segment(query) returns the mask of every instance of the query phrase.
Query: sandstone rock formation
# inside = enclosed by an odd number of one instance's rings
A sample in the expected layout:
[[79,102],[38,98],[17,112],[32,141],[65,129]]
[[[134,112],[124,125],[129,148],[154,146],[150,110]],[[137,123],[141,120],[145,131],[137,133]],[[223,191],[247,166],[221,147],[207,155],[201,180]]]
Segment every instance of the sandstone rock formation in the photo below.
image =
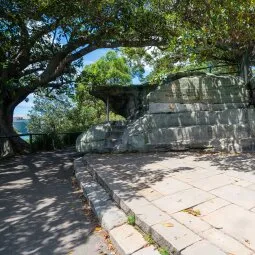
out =
[[133,119],[138,117],[146,111],[146,107],[148,104],[147,99],[147,95],[152,91],[156,89],[157,85],[145,84],[147,85],[125,86],[116,86],[118,85],[110,86],[99,86],[96,88],[91,90],[90,94],[100,99],[106,103],[108,96],[109,100],[110,110],[128,119]]
[[[250,101],[249,96],[249,92],[241,78],[230,76],[218,76],[210,74],[202,74],[194,76],[184,77],[175,80],[172,76],[170,81],[165,82],[154,91],[150,92],[147,97],[147,111],[140,117],[135,120],[128,122],[123,134],[117,140],[110,150],[114,152],[137,151],[174,150],[201,149],[207,149],[219,151],[251,151],[255,150],[255,112],[254,108],[249,106]],[[77,150],[85,152],[89,152],[88,147],[81,146],[79,138],[77,145]],[[87,136],[85,132],[81,137]],[[103,151],[101,146],[98,151]],[[93,139],[91,136],[91,143]]]
[[82,152],[92,152],[103,153],[112,152],[113,150],[119,142],[121,137],[123,134],[124,130],[126,127],[126,123],[121,121],[116,121],[114,122],[106,123],[94,126],[93,126],[86,132],[85,132],[78,137],[76,143],[76,147],[77,151]]

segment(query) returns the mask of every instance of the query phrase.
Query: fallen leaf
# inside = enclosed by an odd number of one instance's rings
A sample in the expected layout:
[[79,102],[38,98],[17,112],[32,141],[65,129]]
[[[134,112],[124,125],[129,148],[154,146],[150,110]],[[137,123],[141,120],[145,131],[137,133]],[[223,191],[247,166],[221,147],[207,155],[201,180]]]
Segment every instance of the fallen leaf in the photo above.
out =
[[250,244],[250,241],[247,239],[245,239],[245,242],[248,244]]
[[109,234],[108,233],[104,233],[103,236],[103,237],[105,240],[109,238]]
[[187,208],[189,209],[184,209],[183,212],[185,212],[194,216],[200,216],[201,214],[200,210],[196,209],[196,210],[192,208]]
[[101,231],[103,229],[99,226],[98,226],[96,227],[95,227],[94,231],[97,232]]
[[174,227],[174,224],[170,223],[164,223],[163,225],[166,227]]

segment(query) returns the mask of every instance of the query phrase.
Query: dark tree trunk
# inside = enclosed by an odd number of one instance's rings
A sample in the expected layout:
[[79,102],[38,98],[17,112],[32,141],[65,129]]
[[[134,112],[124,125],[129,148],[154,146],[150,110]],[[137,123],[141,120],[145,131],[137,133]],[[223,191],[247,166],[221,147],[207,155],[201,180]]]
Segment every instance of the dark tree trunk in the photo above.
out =
[[248,48],[244,53],[242,56],[241,60],[240,69],[240,75],[244,80],[247,85],[252,77],[252,73],[250,59],[251,53],[252,51],[253,50]]
[[19,97],[15,99],[8,96],[8,94],[1,93],[0,96],[0,137],[1,135],[0,142],[0,156],[6,156],[10,155],[14,153],[20,153],[27,152],[29,147],[28,143],[27,143],[22,139],[19,137],[17,137],[17,134],[13,127],[13,113],[16,106],[22,101],[23,101],[23,97]]
[[252,64],[251,59],[253,59],[254,55],[253,51],[254,51],[252,46],[250,47],[248,47],[242,56],[240,63],[240,75],[244,80],[248,90],[249,90],[249,100],[250,100],[249,104],[251,105],[255,105],[255,89],[253,85],[252,87],[251,80],[253,75],[252,72]]

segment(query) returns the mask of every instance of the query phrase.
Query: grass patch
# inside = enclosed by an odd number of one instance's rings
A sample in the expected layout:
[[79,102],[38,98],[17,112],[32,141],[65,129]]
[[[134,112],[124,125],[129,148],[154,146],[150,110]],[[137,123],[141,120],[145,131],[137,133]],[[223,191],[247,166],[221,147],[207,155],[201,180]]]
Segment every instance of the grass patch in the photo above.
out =
[[170,255],[169,251],[166,249],[168,248],[160,247],[158,250],[161,255]]
[[155,242],[151,235],[148,234],[144,236],[144,238],[148,244],[153,245],[155,244]]
[[129,215],[127,219],[127,223],[130,225],[134,226],[136,221],[135,216],[136,215]]

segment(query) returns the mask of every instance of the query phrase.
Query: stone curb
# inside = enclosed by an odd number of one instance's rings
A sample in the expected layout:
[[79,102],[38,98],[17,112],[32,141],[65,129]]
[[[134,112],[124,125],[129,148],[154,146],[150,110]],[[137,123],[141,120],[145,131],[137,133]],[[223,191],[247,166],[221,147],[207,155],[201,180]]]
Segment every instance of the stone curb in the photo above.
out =
[[127,216],[122,210],[118,208],[117,204],[112,200],[110,196],[101,185],[97,183],[97,174],[90,168],[85,165],[82,158],[74,159],[74,171],[80,187],[82,188],[84,196],[87,198],[102,227],[108,231],[111,239],[117,250],[120,255],[160,255],[158,251],[152,246],[146,247],[147,243],[140,232],[130,225],[126,224],[127,220]]
[[[153,239],[159,246],[167,248],[169,252],[173,255],[184,255],[202,254],[200,252],[201,246],[201,242],[210,250],[212,250],[211,244],[207,242],[204,244],[204,239],[187,228],[181,224],[172,217],[168,216],[168,219],[172,224],[173,222],[176,229],[174,231],[164,226],[165,219],[160,218],[164,216],[158,214],[158,212],[153,209],[148,208],[148,201],[142,197],[135,200],[137,201],[129,201],[124,193],[124,196],[121,192],[117,192],[108,185],[108,184],[86,160],[83,156],[82,160],[84,165],[90,173],[94,180],[98,182],[107,192],[109,195],[117,204],[127,215],[135,215],[136,221],[136,225],[144,232],[152,237]],[[144,218],[142,214],[137,211],[137,204],[141,208],[147,208],[146,210],[154,210],[155,217],[154,218],[158,219],[158,222],[152,222],[152,219]],[[182,233],[185,237],[182,241],[177,238],[178,233]],[[214,255],[220,255],[224,254],[214,246],[212,247],[216,248]],[[193,252],[193,247],[197,247],[199,249]],[[133,194],[129,194],[131,198]]]

